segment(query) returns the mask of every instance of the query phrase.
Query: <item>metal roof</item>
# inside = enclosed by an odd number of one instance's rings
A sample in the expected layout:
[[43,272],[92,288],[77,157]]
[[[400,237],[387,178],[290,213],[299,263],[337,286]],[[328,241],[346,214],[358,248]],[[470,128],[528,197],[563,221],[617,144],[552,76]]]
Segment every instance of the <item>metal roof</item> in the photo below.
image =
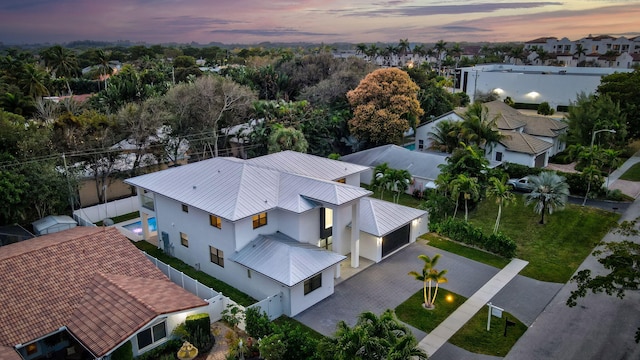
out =
[[232,255],[229,259],[279,282],[287,286],[293,286],[346,259],[344,256],[307,243],[299,242],[279,232],[268,235],[261,235],[239,251]]
[[418,218],[428,213],[422,210],[371,198],[364,198],[360,200],[359,214],[360,216],[360,230],[375,236],[382,237]]
[[[362,188],[325,180],[311,178],[258,166],[241,159],[219,157],[160,171],[128,179],[126,183],[136,186],[226,219],[234,221],[276,208],[280,208],[298,213],[304,212],[318,206],[311,200],[336,205],[340,205],[370,195],[370,191]],[[304,156],[312,155],[300,154]]]
[[366,170],[366,167],[312,155],[291,151],[284,151],[267,155],[247,160],[247,163],[258,166],[289,173],[307,176],[318,179],[331,180],[337,180]]
[[402,147],[394,145],[384,145],[378,147],[358,152],[341,157],[341,161],[348,162],[370,167],[374,167],[383,163],[387,163],[390,168],[407,170],[414,176],[426,179],[435,180],[440,173],[439,164],[446,164],[446,159],[450,154],[430,152],[412,151]]

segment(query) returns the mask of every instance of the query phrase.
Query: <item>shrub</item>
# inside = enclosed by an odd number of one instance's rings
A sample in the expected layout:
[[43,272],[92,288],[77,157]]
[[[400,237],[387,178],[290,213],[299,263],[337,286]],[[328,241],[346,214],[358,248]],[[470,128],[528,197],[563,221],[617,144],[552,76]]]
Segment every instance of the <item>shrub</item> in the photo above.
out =
[[190,315],[186,317],[185,323],[185,327],[188,333],[192,336],[197,333],[198,330],[201,329],[210,334],[211,321],[210,323],[210,317],[208,313],[200,313],[198,314]]
[[469,223],[452,218],[446,220],[434,225],[433,228],[436,232],[453,240],[481,248],[493,253],[497,254],[506,258],[511,258],[515,256],[516,250],[516,243],[506,236],[500,233],[487,236],[483,234],[481,230]]
[[559,164],[570,164],[573,160],[568,151],[566,149],[558,153],[551,157],[550,156],[549,162]]
[[114,351],[111,355],[111,359],[114,360],[133,360],[132,344],[131,341],[127,341],[127,342],[123,344]]
[[284,340],[284,334],[280,333],[276,333],[260,340],[259,347],[260,353],[262,357],[266,360],[282,360],[287,350],[286,348],[286,344]]
[[226,308],[221,313],[222,317],[222,321],[226,322],[226,323],[235,329],[242,320],[243,316],[243,312],[238,306],[231,304],[227,304]]
[[544,102],[540,103],[537,109],[537,113],[543,115],[550,115],[554,114],[555,111],[550,106],[548,102]]
[[189,338],[189,342],[199,350],[199,353],[205,353],[209,352],[215,343],[215,339],[211,334],[210,330],[205,330],[201,328],[197,328],[195,332],[191,334]]
[[521,178],[530,175],[537,175],[545,169],[538,168],[534,168],[519,164],[513,163],[504,163],[503,168],[510,178]]
[[251,308],[247,308],[245,312],[245,329],[249,336],[256,338],[262,338],[269,335],[273,333],[273,326],[266,312],[260,313],[260,307],[253,307]]
[[508,96],[504,99],[504,103],[510,106],[510,107],[514,107],[515,106],[515,102],[513,100],[510,96]]
[[624,201],[625,199],[625,195],[619,189],[616,189],[612,190],[608,190],[607,193],[606,197],[608,200],[617,201]]

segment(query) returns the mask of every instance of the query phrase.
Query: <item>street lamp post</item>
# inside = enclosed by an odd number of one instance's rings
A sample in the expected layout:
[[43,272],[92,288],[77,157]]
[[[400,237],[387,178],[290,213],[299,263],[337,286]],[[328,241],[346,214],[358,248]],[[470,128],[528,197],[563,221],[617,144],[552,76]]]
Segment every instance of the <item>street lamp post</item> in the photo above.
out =
[[592,151],[593,149],[595,137],[596,134],[600,132],[605,132],[616,133],[616,130],[610,129],[599,129],[601,130],[597,130],[592,133],[592,137],[590,147]]

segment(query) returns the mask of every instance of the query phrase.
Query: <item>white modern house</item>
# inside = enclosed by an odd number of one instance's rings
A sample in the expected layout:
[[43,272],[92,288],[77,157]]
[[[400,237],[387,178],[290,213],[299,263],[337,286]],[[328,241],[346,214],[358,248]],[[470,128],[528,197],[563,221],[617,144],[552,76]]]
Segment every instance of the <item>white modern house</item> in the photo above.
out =
[[[567,128],[567,123],[545,116],[526,115],[499,100],[482,104],[488,109],[488,119],[496,118],[496,127],[505,137],[489,152],[484,154],[491,163],[498,163],[507,162],[520,164],[532,167],[544,167],[548,165],[549,158],[565,149],[566,145],[560,136],[565,133]],[[415,134],[416,150],[421,151],[427,151],[432,148],[433,141],[430,134],[434,132],[436,125],[442,121],[463,121],[464,110],[458,110],[444,114],[430,122],[417,127]]]
[[360,175],[366,167],[290,151],[286,151],[247,160],[218,157],[129,179],[125,182],[136,187],[140,198],[142,225],[145,238],[153,236],[148,230],[148,220],[155,216],[160,248],[185,262],[259,299],[282,293],[284,314],[293,316],[334,293],[334,280],[341,277],[340,264],[346,261],[348,266],[358,269],[361,256],[377,263],[428,231],[426,212],[370,198],[371,192],[360,187]]
[[609,75],[618,72],[632,72],[633,69],[592,67],[570,67],[534,66],[499,64],[481,65],[457,69],[456,89],[465,92],[473,100],[480,93],[487,93],[496,92],[502,100],[509,96],[516,103],[539,104],[547,101],[555,110],[559,106],[568,106],[577,99],[577,94],[583,92],[587,94],[594,93],[601,82],[602,76]]

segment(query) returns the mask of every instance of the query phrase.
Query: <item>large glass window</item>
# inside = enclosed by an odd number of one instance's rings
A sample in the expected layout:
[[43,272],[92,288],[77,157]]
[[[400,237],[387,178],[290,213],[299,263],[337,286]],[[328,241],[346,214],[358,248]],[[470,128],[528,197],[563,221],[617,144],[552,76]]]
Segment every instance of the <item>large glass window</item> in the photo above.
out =
[[322,275],[321,273],[309,279],[304,282],[304,295],[306,295],[321,287],[322,285]]
[[216,248],[212,246],[210,246],[210,261],[215,264],[220,265],[218,266],[224,267],[224,255],[223,251]]
[[259,228],[259,227],[267,225],[267,213],[265,212],[253,216],[252,218],[253,222],[253,229]]
[[164,321],[161,323],[157,324],[138,333],[137,336],[138,349],[142,349],[146,347],[167,337],[166,326]]

